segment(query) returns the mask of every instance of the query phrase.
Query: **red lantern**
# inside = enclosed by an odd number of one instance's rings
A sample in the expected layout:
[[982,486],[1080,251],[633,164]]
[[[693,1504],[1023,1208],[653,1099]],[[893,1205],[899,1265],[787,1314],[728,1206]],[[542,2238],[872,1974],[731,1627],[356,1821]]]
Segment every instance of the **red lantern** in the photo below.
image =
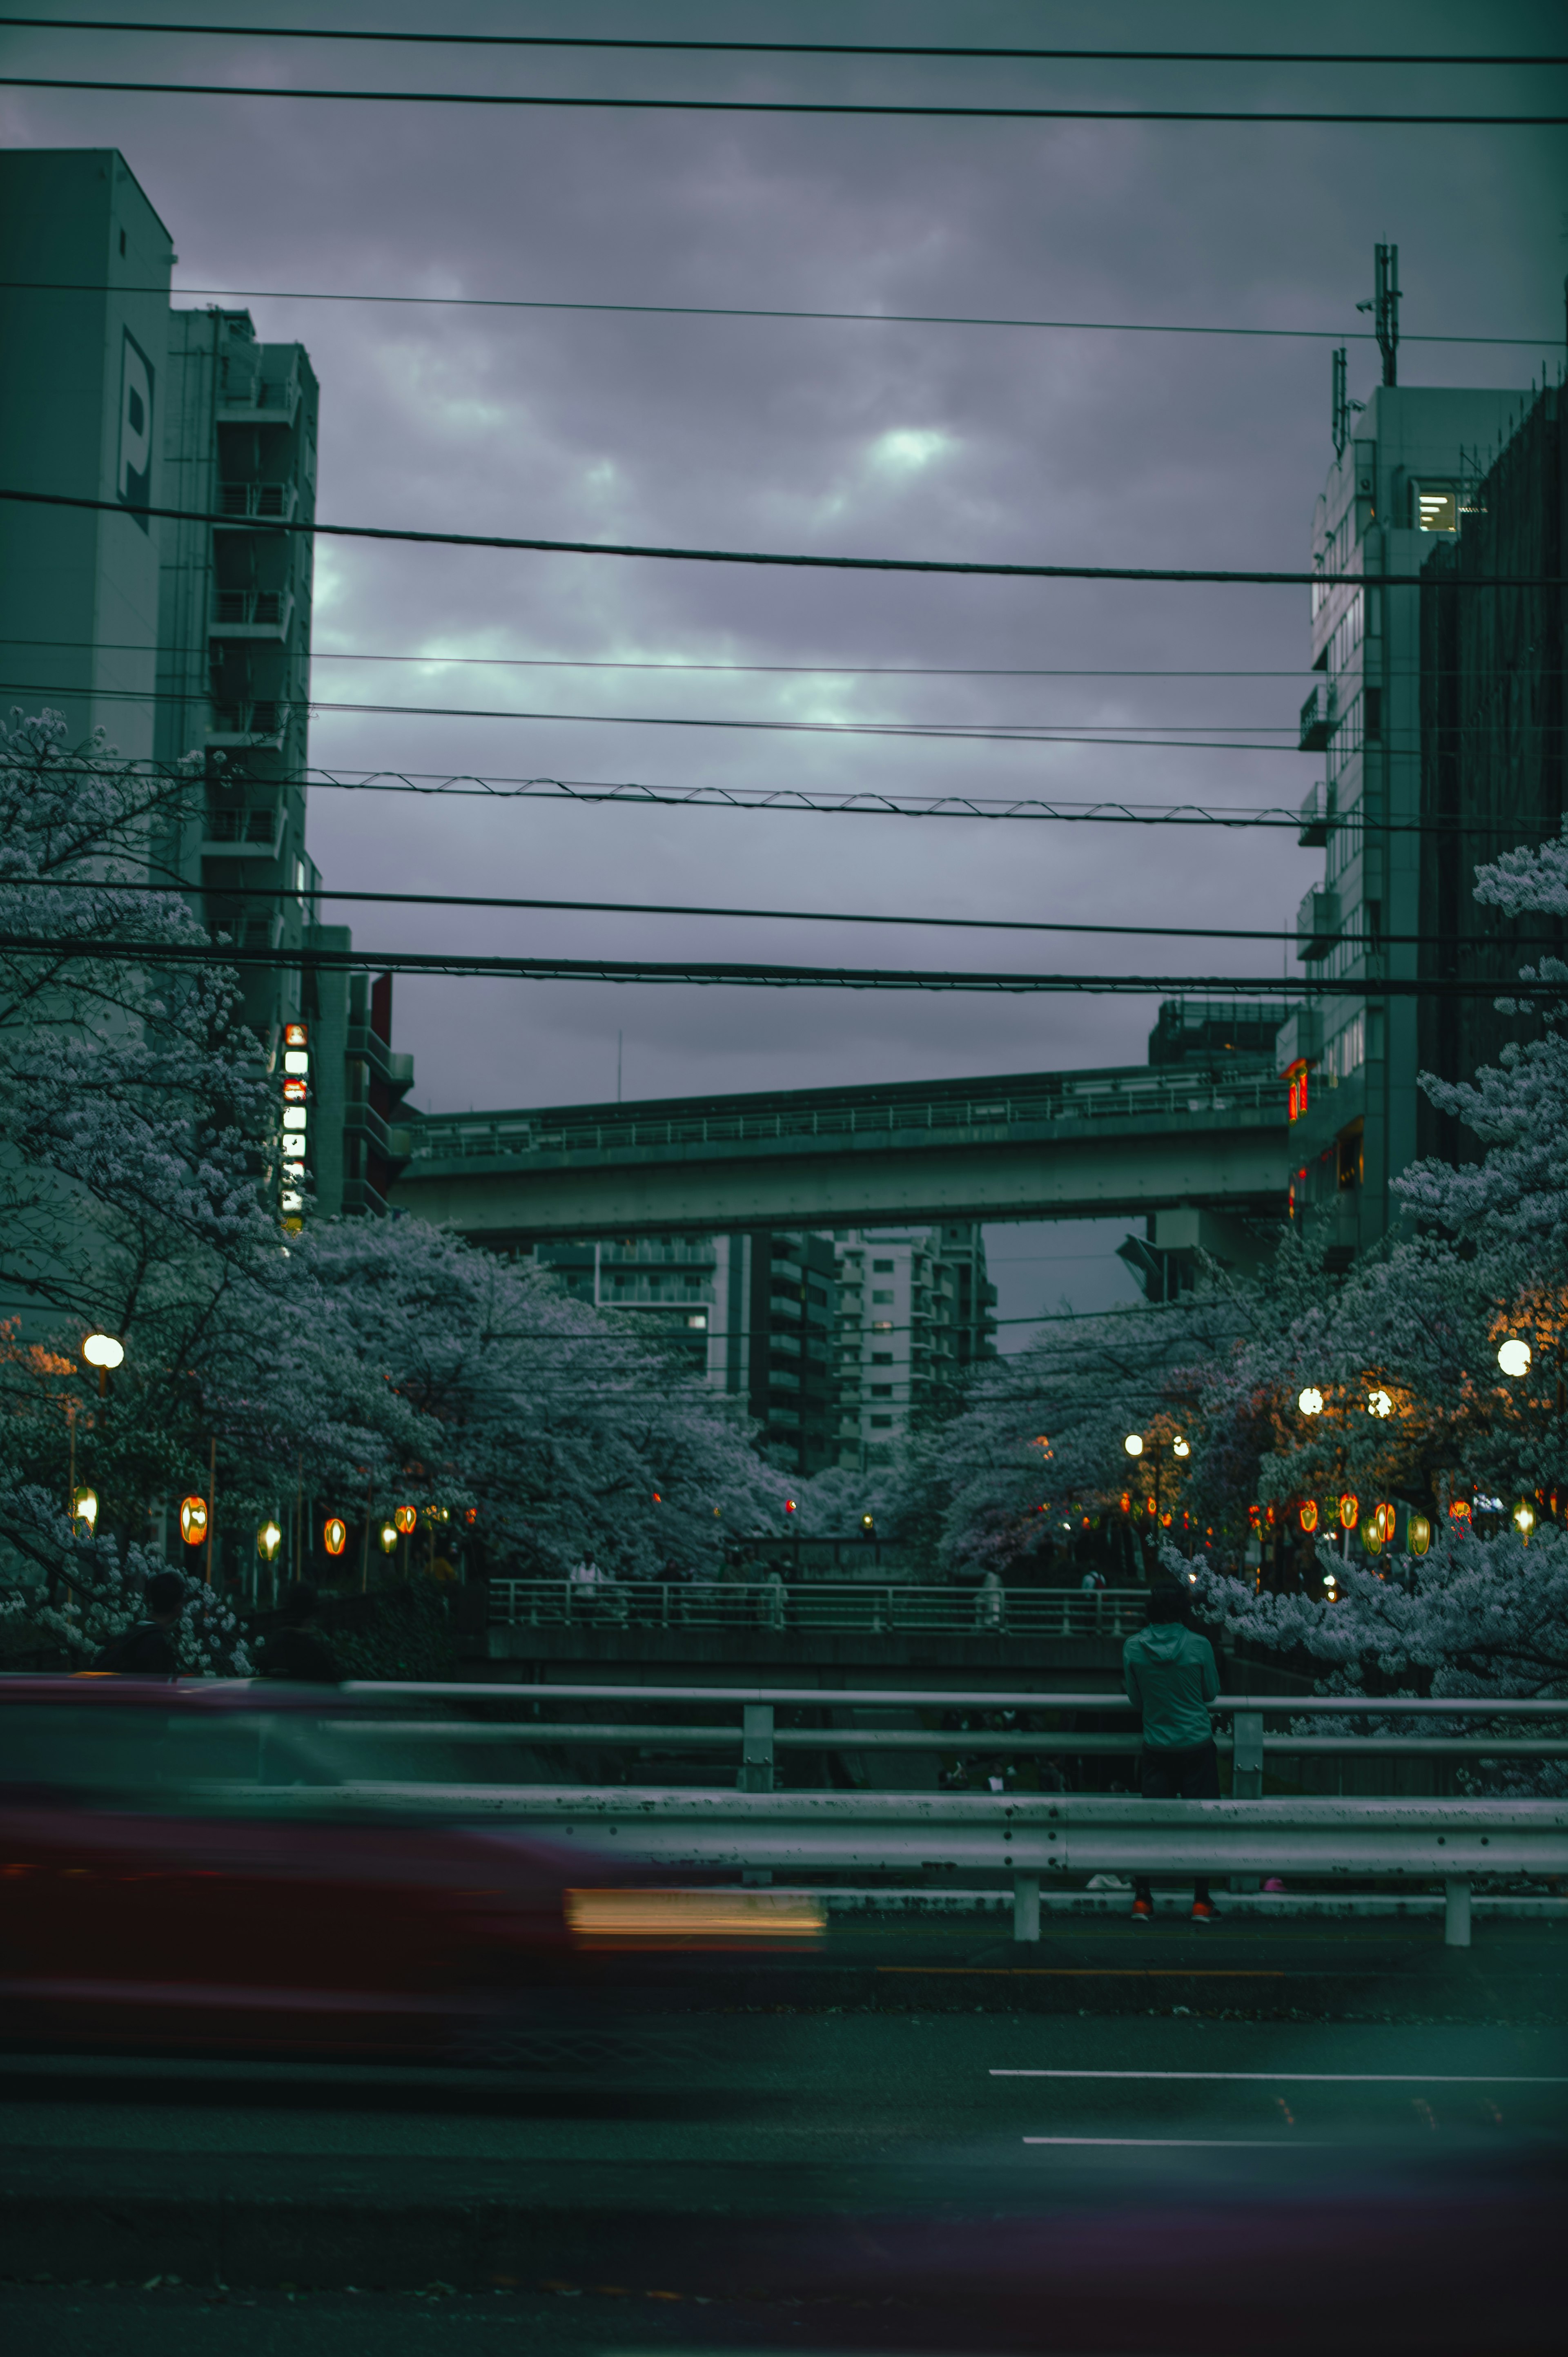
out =
[[1359,1499],[1353,1494],[1341,1495],[1339,1501],[1339,1518],[1343,1528],[1348,1531],[1356,1529],[1359,1519]]
[[187,1545],[196,1546],[203,1543],[207,1536],[209,1525],[209,1510],[206,1501],[198,1496],[189,1496],[182,1501],[179,1510],[179,1523],[182,1539]]
[[414,1506],[404,1504],[394,1508],[393,1521],[396,1531],[405,1537],[413,1532],[417,1523],[417,1511]]
[[1316,1501],[1307,1501],[1303,1503],[1299,1510],[1300,1527],[1305,1533],[1311,1533],[1316,1530],[1318,1520],[1318,1508]]
[[328,1518],[324,1526],[324,1543],[327,1553],[335,1557],[342,1555],[346,1547],[348,1534],[347,1525],[340,1517],[333,1516]]

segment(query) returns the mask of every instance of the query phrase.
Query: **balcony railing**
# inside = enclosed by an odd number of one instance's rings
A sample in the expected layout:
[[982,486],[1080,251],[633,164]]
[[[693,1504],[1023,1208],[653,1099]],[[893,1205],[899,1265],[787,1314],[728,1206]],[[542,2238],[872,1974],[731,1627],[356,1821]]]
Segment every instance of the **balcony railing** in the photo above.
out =
[[241,521],[253,520],[290,522],[298,503],[298,489],[295,483],[243,481],[220,483],[219,493],[219,510],[227,518]]
[[295,599],[292,588],[273,589],[220,590],[215,593],[210,627],[213,633],[284,639],[289,632]]
[[1341,927],[1339,896],[1336,891],[1315,889],[1305,895],[1298,909],[1296,924],[1297,957],[1304,962],[1317,962],[1327,956],[1339,939]]
[[301,382],[296,370],[292,369],[286,379],[268,378],[258,371],[247,379],[230,377],[219,387],[217,413],[220,422],[231,422],[241,418],[286,425],[293,423],[301,397]]
[[1316,686],[1300,709],[1299,750],[1313,751],[1325,749],[1328,745],[1334,724],[1333,699],[1331,691],[1326,694]]
[[1299,847],[1326,847],[1333,827],[1335,813],[1334,788],[1324,780],[1313,786],[1300,807]]
[[278,744],[286,726],[287,707],[275,700],[214,704],[208,736],[209,742],[245,744]]

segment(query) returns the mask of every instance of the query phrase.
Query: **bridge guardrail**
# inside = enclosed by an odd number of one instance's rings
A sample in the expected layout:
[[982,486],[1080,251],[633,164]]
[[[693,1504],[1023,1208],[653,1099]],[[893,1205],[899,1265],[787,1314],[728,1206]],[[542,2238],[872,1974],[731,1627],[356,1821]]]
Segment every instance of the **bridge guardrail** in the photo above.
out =
[[806,1631],[882,1633],[971,1631],[1061,1637],[1132,1635],[1145,1623],[1147,1588],[1108,1589],[1092,1594],[1048,1590],[988,1591],[900,1582],[590,1582],[492,1578],[489,1584],[489,1626],[694,1629],[741,1627],[777,1631]]

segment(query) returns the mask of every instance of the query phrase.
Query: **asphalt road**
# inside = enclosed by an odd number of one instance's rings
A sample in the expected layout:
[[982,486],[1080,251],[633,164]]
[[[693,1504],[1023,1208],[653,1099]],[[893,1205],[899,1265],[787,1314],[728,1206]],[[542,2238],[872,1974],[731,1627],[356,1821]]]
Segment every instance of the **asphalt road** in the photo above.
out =
[[[456,2071],[112,2057],[0,2056],[0,2329],[18,2350],[343,2357],[470,2345],[601,2352],[676,2350],[1436,2350],[1556,2347],[1561,2321],[1554,2263],[1568,2157],[1568,2026],[1513,1999],[1556,1966],[1557,1943],[1482,1945],[1456,1964],[1426,1943],[1390,1972],[1429,1968],[1424,2018],[1380,2018],[1371,1949],[1275,1939],[1268,1948],[1199,1933],[1167,1950],[1133,1933],[1088,1947],[1048,1941],[1024,1964],[1006,1943],[842,1946],[815,1996],[861,1989],[861,2002],[805,2004],[800,1978],[710,1985],[708,2009],[610,2018],[534,2051],[527,2068]],[[1270,1970],[1314,2007],[1249,2012],[1239,1979]],[[1023,1975],[1058,1975],[1049,2012],[1006,2005]],[[1436,2012],[1444,1989],[1466,1996],[1457,2019]],[[1357,2018],[1333,2018],[1331,1985]]]

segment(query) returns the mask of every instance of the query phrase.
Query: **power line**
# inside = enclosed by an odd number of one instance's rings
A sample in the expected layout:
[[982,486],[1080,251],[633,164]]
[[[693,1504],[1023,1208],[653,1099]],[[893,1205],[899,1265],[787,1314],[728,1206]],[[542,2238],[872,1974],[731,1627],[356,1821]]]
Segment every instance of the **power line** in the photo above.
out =
[[1192,108],[1066,107],[568,95],[476,91],[425,91],[123,81],[93,78],[0,75],[0,88],[380,104],[411,104],[553,111],[763,116],[1039,122],[1101,122],[1406,127],[1561,127],[1568,114],[1410,113]]
[[[669,904],[334,888],[317,886],[300,888],[214,888],[208,898],[237,898],[252,903],[266,899],[565,913],[597,913],[821,924],[863,924],[943,930],[1289,942],[1294,937],[1285,930],[1102,923],[682,904]],[[40,877],[6,877],[5,888],[166,895],[188,894],[203,888],[179,883],[143,884],[133,880]],[[1391,947],[1478,948],[1495,945],[1479,940],[1462,942],[1447,934],[1382,934],[1371,939],[1345,939],[1343,945],[1360,954],[1375,955]],[[1559,949],[1562,934],[1514,935],[1496,945],[1509,952],[1527,948]]]
[[[638,316],[772,319],[807,322],[886,325],[898,324],[1121,334],[1178,335],[1350,342],[1377,340],[1372,330],[1055,320],[1008,316],[907,314],[773,307],[626,303],[603,301],[191,286],[134,285],[121,282],[59,282],[0,279],[0,288],[11,291],[166,296],[171,302],[186,296],[530,312],[557,312]],[[1402,329],[1401,343],[1473,345],[1557,350],[1563,339],[1560,334],[1536,338],[1406,333]]]
[[[102,961],[147,964],[200,964],[356,972],[644,985],[841,989],[999,996],[1063,995],[1216,996],[1233,999],[1410,996],[1495,998],[1503,986],[1496,980],[1467,982],[1451,976],[1364,979],[1110,974],[1054,974],[803,966],[719,961],[659,961],[532,958],[267,946],[64,940],[0,933],[0,953],[68,963]],[[1520,981],[1506,985],[1508,995],[1520,1001],[1547,1003],[1562,996],[1560,985]]]
[[[479,656],[432,651],[388,652],[312,646],[311,661],[386,663],[433,667],[549,668],[656,673],[826,677],[1225,680],[1321,680],[1322,674],[1307,662],[1286,669],[1121,668],[924,665],[850,665],[830,662],[784,664],[706,662],[679,658],[661,659],[496,656]],[[1474,664],[1452,666],[1385,663],[1384,677],[1396,679],[1512,676],[1511,666]],[[11,638],[5,642],[11,647],[73,651],[123,651],[145,655],[155,651],[145,642]],[[1540,677],[1561,678],[1561,671],[1544,671]],[[70,693],[53,682],[47,692]]]
[[[534,724],[594,725],[769,733],[795,733],[952,742],[1057,743],[1167,748],[1219,749],[1298,753],[1295,724],[1280,724],[1274,733],[1291,740],[1282,744],[1202,738],[1072,733],[1075,724],[998,723],[988,726],[961,723],[822,721],[571,712],[401,705],[329,700],[312,696],[293,705],[279,698],[279,709],[295,713],[509,720]],[[94,689],[93,702],[208,707],[213,701],[210,692],[172,693],[164,690]],[[49,683],[5,683],[5,694],[59,693]],[[1079,731],[1093,730],[1095,724],[1076,724]],[[1106,724],[1102,726],[1136,727],[1138,724]],[[1183,723],[1146,724],[1180,728]],[[1222,727],[1228,724],[1190,724]]]
[[0,24],[35,29],[467,48],[605,51],[1059,62],[1066,61],[1249,64],[1508,67],[1568,65],[1565,54],[1317,52],[1061,48],[953,44],[876,44],[803,41],[429,32],[319,27],[222,25],[0,16]]
[[[242,528],[251,533],[543,553],[817,570],[986,577],[1219,586],[1323,587],[1332,576],[1311,571],[1026,565],[996,562],[850,556],[620,544],[247,518]],[[0,500],[38,506],[113,513],[127,511],[122,500],[0,488]],[[1434,584],[1443,589],[1568,587],[1563,576],[1464,574]],[[134,511],[137,516],[236,529],[236,518],[221,513],[138,504]],[[1427,587],[1423,574],[1365,576],[1368,586],[1381,587]]]
[[[700,662],[677,659],[652,661],[605,658],[471,656],[426,653],[387,653],[312,647],[312,661],[379,662],[450,667],[558,668],[651,673],[852,677],[1261,679],[1304,679],[1316,676],[1307,663],[1282,671],[1202,671],[1187,667],[1172,670],[1089,670],[1079,668],[810,664],[757,664]],[[155,651],[145,642],[9,639],[9,646],[71,651],[124,651],[145,655]],[[1477,667],[1466,666],[1466,676],[1481,675]],[[1412,670],[1408,675],[1444,675]],[[66,693],[55,683],[49,692]]]

